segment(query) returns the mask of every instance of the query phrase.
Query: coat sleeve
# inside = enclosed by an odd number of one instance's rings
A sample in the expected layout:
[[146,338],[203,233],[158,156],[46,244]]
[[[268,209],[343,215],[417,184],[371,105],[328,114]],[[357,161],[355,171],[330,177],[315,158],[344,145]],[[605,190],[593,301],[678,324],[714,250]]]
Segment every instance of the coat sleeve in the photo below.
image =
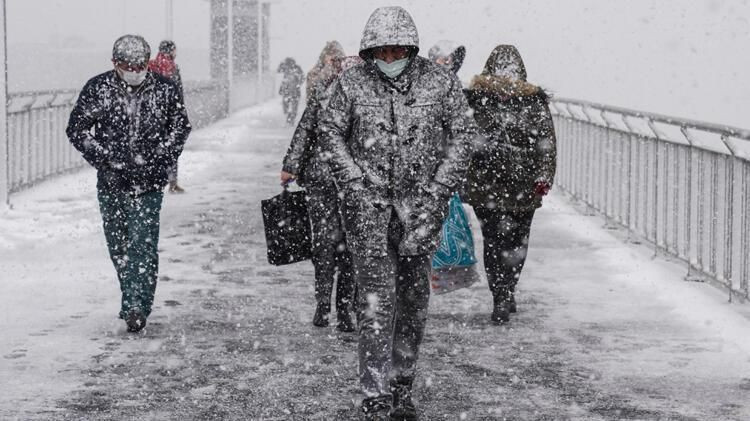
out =
[[92,80],[87,83],[82,90],[70,115],[66,133],[71,143],[78,151],[82,153],[83,158],[91,165],[98,170],[104,169],[108,168],[109,152],[105,146],[96,137],[95,126],[101,116],[104,112],[104,108],[100,101],[97,94],[96,83]]
[[536,151],[538,166],[537,180],[541,179],[546,181],[552,186],[556,170],[556,138],[553,120],[547,101],[543,101],[536,104],[534,112],[538,119],[537,123],[538,131],[536,143]]
[[313,97],[309,98],[305,109],[293,135],[291,142],[283,161],[282,170],[298,176],[304,172],[306,164],[305,159],[309,150],[311,149],[316,138],[317,121],[320,105],[313,94]]
[[363,173],[352,157],[348,144],[348,136],[351,130],[353,104],[339,81],[337,81],[331,98],[326,108],[322,111],[319,125],[319,140],[323,149],[331,154],[329,165],[338,186],[342,187],[352,182],[363,178]]
[[451,83],[443,107],[443,121],[444,129],[447,134],[445,156],[443,163],[439,166],[435,174],[434,181],[448,188],[452,191],[457,191],[465,181],[466,175],[473,152],[479,142],[477,125],[472,116],[465,96],[461,88],[461,83],[455,75],[451,75]]
[[172,89],[169,114],[168,137],[162,146],[168,153],[168,167],[176,163],[183,150],[186,141],[192,129],[188,116],[181,90],[177,89],[177,85],[173,85]]

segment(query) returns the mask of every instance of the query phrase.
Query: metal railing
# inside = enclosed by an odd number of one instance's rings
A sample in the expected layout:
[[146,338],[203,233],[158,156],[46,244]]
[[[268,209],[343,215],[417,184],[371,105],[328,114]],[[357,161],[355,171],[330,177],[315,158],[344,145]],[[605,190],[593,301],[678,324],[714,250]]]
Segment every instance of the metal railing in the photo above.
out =
[[[78,94],[77,90],[41,91],[19,92],[8,94],[8,192],[13,193],[50,177],[84,166],[85,162],[79,153],[70,144],[65,133],[69,116]],[[189,82],[185,83],[185,100],[189,115],[194,128],[199,128],[227,115],[228,99],[226,84],[221,81],[211,81]]]
[[750,274],[750,131],[576,100],[558,98],[552,101],[551,107],[558,137],[558,172],[555,183],[576,198],[602,214],[610,221],[626,227],[632,234],[653,244],[656,249],[687,262],[689,280],[709,280],[728,289],[730,301],[735,294],[745,301],[749,296],[748,283]]

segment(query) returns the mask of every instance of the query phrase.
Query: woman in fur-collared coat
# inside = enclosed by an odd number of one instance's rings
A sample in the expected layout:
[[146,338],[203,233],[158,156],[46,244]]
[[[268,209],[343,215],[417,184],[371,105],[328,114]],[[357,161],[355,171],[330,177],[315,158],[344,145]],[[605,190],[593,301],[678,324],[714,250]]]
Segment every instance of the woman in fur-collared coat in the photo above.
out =
[[510,313],[516,313],[515,288],[526,258],[530,229],[535,210],[541,206],[543,196],[547,194],[552,185],[555,173],[556,143],[548,96],[543,89],[526,81],[526,69],[518,51],[513,45],[500,45],[493,50],[482,73],[474,77],[466,94],[476,120],[487,140],[473,158],[463,199],[473,207],[481,224],[484,241],[484,259],[489,285],[494,301],[492,320],[497,323],[508,322]]

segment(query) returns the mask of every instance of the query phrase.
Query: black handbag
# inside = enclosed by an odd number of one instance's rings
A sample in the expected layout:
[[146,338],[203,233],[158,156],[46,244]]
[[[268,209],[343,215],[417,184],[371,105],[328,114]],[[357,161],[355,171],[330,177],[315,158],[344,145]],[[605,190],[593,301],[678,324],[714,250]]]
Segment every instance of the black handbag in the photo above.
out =
[[261,204],[267,248],[267,255],[269,263],[273,265],[284,265],[306,260],[311,258],[312,254],[311,229],[307,208],[306,196],[304,191],[289,192],[286,187],[282,193],[266,200],[262,200]]

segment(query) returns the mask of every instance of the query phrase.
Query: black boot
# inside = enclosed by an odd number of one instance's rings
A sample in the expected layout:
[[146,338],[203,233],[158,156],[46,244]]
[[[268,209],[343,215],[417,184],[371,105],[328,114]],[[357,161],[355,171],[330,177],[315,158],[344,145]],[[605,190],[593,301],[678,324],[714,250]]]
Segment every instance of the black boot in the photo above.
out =
[[391,420],[389,414],[391,410],[390,397],[386,396],[368,398],[363,400],[361,409],[363,414],[363,420],[368,421],[387,421]]
[[146,325],[146,318],[140,310],[134,309],[129,312],[126,319],[127,329],[128,332],[138,332],[142,330]]
[[416,408],[412,401],[412,381],[397,381],[395,382],[391,382],[391,390],[393,397],[393,409],[390,414],[391,420],[402,421],[414,421],[418,420]]
[[313,320],[313,325],[317,327],[328,327],[329,323],[330,303],[318,303],[316,309]]
[[515,292],[511,291],[509,299],[509,304],[510,302],[509,308],[509,312],[512,313],[516,313],[517,311],[516,301],[515,300],[514,293]]
[[351,315],[351,312],[347,309],[337,310],[337,321],[338,319],[337,329],[342,332],[355,332],[355,324]]
[[499,324],[505,323],[509,321],[509,317],[511,306],[511,302],[509,298],[509,294],[506,292],[502,292],[494,296],[494,301],[493,312],[491,316],[492,322]]

